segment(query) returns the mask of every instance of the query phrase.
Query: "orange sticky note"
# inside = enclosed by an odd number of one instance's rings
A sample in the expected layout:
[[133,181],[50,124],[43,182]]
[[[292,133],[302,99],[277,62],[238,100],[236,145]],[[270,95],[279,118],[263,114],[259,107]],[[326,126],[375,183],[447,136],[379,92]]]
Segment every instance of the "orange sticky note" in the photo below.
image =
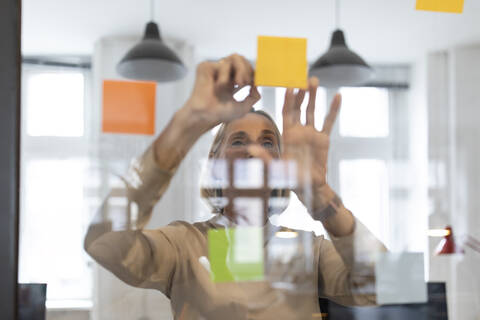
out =
[[140,134],[153,135],[155,130],[155,112],[156,86],[156,82],[121,81],[113,80],[104,80],[103,85],[102,131],[106,133]]
[[281,37],[259,36],[258,39],[256,70],[255,71],[255,85],[260,86],[269,86],[299,88],[307,88],[307,79],[308,75],[306,50],[308,41],[304,38],[287,38]]
[[416,7],[417,10],[435,11],[440,12],[458,13],[462,13],[464,5],[464,0],[417,0]]

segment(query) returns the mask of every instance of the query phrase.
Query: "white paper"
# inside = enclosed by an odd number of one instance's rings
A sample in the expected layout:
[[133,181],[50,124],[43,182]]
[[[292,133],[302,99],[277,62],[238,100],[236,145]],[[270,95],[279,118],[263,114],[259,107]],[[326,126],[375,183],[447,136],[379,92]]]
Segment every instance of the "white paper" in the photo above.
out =
[[417,303],[423,303],[427,301],[427,288],[424,276],[424,257],[423,253],[411,253],[406,252],[402,253],[380,253],[377,259],[375,271],[376,277],[376,284],[377,304],[394,304]]

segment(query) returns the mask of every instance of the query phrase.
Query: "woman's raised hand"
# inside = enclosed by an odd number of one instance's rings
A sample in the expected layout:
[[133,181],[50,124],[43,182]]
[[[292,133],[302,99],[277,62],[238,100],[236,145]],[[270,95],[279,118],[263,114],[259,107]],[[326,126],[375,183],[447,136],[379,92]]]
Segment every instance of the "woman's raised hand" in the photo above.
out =
[[[261,97],[257,89],[253,84],[254,71],[251,65],[244,57],[237,54],[233,54],[216,62],[204,62],[199,64],[197,68],[194,88],[192,93],[185,106],[191,115],[199,125],[207,130],[223,122],[229,121],[244,116]],[[236,101],[233,96],[240,89],[249,85],[251,86],[249,94],[243,101]]]
[[316,93],[318,85],[318,79],[313,77],[309,79],[309,99],[306,111],[306,123],[302,124],[300,118],[301,111],[300,108],[304,99],[306,91],[301,89],[296,93],[291,89],[287,89],[283,109],[283,135],[284,157],[296,161],[298,169],[298,190],[295,190],[300,198],[305,191],[303,187],[308,183],[315,191],[327,183],[326,178],[327,170],[328,154],[330,142],[330,135],[339,111],[341,103],[341,97],[338,93],[334,98],[331,104],[330,109],[324,120],[322,131],[314,128],[315,118],[315,107]]

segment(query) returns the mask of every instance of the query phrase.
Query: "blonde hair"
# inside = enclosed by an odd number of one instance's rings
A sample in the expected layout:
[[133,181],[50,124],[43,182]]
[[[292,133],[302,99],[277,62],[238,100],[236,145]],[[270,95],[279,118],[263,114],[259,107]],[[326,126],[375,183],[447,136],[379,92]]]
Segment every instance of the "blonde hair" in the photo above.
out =
[[[223,213],[223,207],[213,202],[212,199],[218,199],[222,197],[222,189],[216,188],[205,188],[201,187],[200,191],[201,197],[205,199],[210,208],[212,209],[212,213]],[[208,155],[208,159],[218,159],[220,155],[221,147],[225,140],[226,134],[226,130],[229,123],[222,123],[219,128],[216,134]],[[268,119],[272,123],[274,128],[274,132],[279,143],[278,148],[279,146],[280,153],[282,152],[281,135],[276,124],[272,117],[267,113],[261,110],[254,110],[253,108],[248,112],[260,115]],[[288,196],[289,192],[288,190],[285,190],[274,190],[280,196]]]

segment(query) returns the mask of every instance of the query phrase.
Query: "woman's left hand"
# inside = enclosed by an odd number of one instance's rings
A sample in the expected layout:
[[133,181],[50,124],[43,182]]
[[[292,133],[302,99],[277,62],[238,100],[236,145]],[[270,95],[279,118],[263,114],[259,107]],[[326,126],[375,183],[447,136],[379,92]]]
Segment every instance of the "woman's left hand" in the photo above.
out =
[[[330,143],[330,135],[339,111],[341,103],[341,98],[340,93],[336,95],[332,102],[328,113],[324,120],[323,127],[320,131],[315,128],[315,105],[318,82],[317,78],[313,77],[309,79],[309,99],[306,111],[306,121],[303,125],[300,118],[301,112],[300,108],[305,97],[306,90],[300,90],[296,93],[291,89],[287,89],[283,109],[283,146],[284,150],[282,158],[295,161],[297,165],[297,188],[293,190],[297,193],[299,198],[309,209],[318,210],[327,205],[319,202],[323,202],[317,194],[322,187],[327,185],[327,169],[328,155]],[[308,198],[310,194],[314,198],[310,200]]]

